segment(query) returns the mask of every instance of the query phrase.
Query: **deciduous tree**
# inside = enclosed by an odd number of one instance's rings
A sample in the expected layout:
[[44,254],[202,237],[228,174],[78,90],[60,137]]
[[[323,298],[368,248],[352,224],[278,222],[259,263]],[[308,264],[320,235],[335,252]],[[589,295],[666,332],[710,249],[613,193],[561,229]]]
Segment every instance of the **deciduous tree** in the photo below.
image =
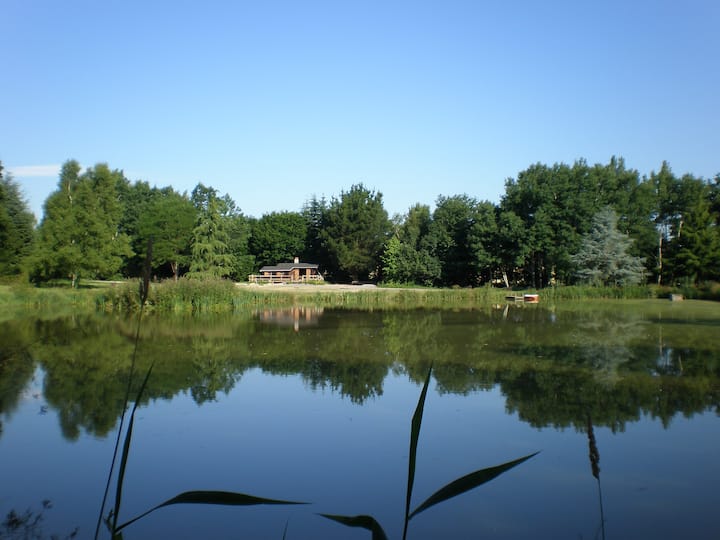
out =
[[194,230],[197,220],[197,211],[188,197],[169,189],[161,192],[154,198],[139,218],[137,237],[140,245],[146,245],[151,237],[153,241],[153,252],[152,265],[155,270],[168,265],[173,277],[177,281],[181,267],[188,268],[190,261],[190,249]]
[[381,257],[385,244],[389,237],[391,226],[387,213],[383,206],[382,193],[369,190],[362,184],[352,185],[349,191],[341,193],[340,198],[333,198],[324,216],[321,236],[323,244],[327,249],[333,274],[340,279],[363,280],[376,276],[381,264]]
[[121,171],[111,170],[106,164],[98,164],[81,175],[79,163],[71,159],[63,165],[57,190],[46,199],[44,217],[38,232],[38,240],[33,257],[33,278],[38,279],[68,277],[74,287],[80,276],[92,278],[110,278],[120,270],[124,258],[132,254],[129,238],[118,229],[123,210],[118,195],[117,185],[125,180]]

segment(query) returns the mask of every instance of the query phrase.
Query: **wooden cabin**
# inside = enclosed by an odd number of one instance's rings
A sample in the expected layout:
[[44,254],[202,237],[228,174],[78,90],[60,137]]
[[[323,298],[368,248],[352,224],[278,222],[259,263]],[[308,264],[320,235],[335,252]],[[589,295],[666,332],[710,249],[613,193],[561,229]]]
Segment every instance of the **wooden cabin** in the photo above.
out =
[[297,256],[292,263],[282,263],[272,266],[265,266],[259,269],[259,275],[249,275],[249,281],[255,283],[293,283],[316,282],[323,281],[323,276],[319,273],[318,264],[300,262]]

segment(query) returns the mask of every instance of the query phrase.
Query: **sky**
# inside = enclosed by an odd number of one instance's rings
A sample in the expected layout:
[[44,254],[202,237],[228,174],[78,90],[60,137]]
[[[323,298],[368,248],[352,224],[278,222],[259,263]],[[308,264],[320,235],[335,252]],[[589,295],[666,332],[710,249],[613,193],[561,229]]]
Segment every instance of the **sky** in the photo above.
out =
[[102,162],[123,171],[128,179],[189,192],[199,181],[231,196],[244,214],[258,217],[273,211],[298,211],[312,196],[331,198],[359,183],[380,192],[389,215],[406,212],[415,202],[433,206],[438,196],[466,195],[499,203],[507,181],[534,163],[607,163],[612,156],[624,157],[627,166],[646,176],[667,160],[675,173],[712,178],[720,172],[720,4],[717,0],[495,1],[281,1],[108,1],[0,0],[0,162],[17,179],[33,212],[40,218],[45,198],[56,189],[60,164],[74,158],[86,167]]

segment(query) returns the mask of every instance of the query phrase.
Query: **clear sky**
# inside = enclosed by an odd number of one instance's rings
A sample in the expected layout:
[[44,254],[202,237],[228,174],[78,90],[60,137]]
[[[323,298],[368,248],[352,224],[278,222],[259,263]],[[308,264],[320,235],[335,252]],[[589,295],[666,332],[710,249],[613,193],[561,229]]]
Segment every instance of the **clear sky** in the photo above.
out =
[[59,165],[72,157],[86,167],[102,161],[123,170],[128,178],[189,191],[200,181],[230,195],[245,214],[258,217],[269,211],[298,210],[313,195],[331,197],[357,183],[382,192],[388,213],[403,213],[415,202],[433,205],[438,195],[466,194],[499,203],[506,179],[535,163],[607,162],[612,155],[623,156],[627,165],[647,175],[667,160],[675,172],[713,178],[720,170],[720,4],[719,0],[491,1],[279,1],[150,1],[0,0],[0,159],[20,183],[33,211],[39,214],[46,196],[56,188]]

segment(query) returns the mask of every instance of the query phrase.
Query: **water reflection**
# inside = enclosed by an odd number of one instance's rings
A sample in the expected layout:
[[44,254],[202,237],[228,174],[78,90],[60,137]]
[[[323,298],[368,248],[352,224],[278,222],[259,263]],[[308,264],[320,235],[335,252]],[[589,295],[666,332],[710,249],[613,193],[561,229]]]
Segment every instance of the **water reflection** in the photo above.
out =
[[321,307],[297,306],[291,308],[273,309],[269,308],[255,311],[255,315],[261,322],[283,326],[292,327],[295,332],[299,332],[300,328],[305,328],[319,324],[319,320],[325,309]]
[[[368,312],[312,309],[264,310],[245,316],[206,319],[148,318],[144,323],[138,359],[141,374],[153,360],[155,365],[144,399],[166,399],[185,391],[199,404],[217,399],[217,395],[230,392],[247,370],[257,368],[276,375],[300,375],[310,389],[336,392],[357,404],[382,395],[384,382],[389,373],[404,374],[419,384],[432,361],[439,393],[464,394],[499,387],[506,400],[507,410],[534,426],[574,427],[584,432],[589,413],[595,425],[606,426],[617,432],[646,413],[668,425],[676,414],[690,415],[720,406],[720,337],[712,321],[678,317],[667,318],[640,310],[553,311],[536,306],[509,306],[498,309],[467,311],[406,311]],[[132,350],[133,322],[119,317],[86,316],[42,321],[10,321],[0,324],[0,414],[6,417],[14,410],[37,365],[45,372],[43,392],[49,408],[57,412],[64,437],[74,441],[82,431],[104,437],[114,428],[122,406]]]

